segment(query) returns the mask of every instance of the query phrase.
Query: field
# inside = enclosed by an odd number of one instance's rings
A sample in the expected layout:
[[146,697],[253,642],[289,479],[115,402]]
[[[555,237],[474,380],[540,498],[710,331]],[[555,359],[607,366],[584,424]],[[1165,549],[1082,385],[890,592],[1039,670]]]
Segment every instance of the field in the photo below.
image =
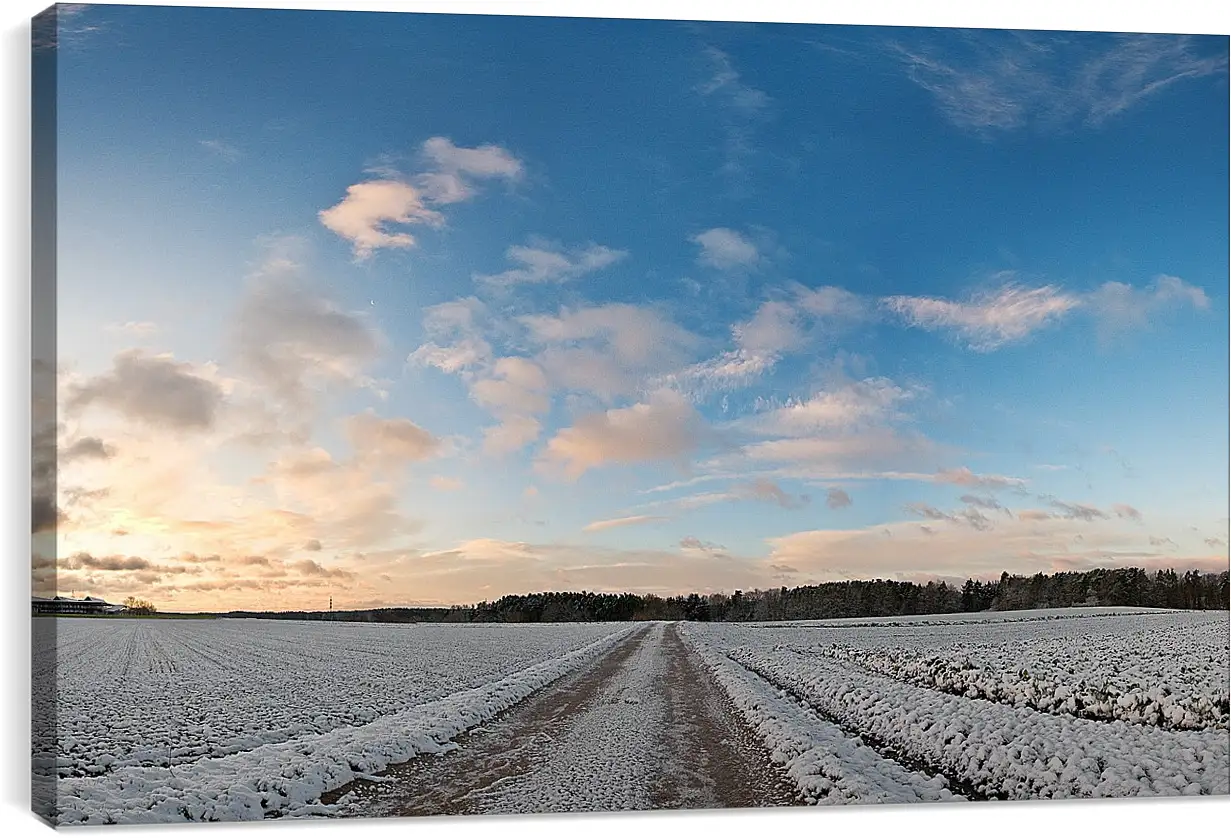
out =
[[[58,716],[34,720],[56,751],[34,754],[36,770],[57,775],[57,805],[62,823],[209,820],[472,811],[539,811],[670,806],[903,802],[1228,793],[1228,619],[1225,612],[1168,612],[1133,609],[1073,609],[1052,611],[776,624],[685,624],[395,625],[238,620],[170,621],[60,619],[57,658],[35,656],[36,684],[58,687]],[[506,775],[513,742],[529,748],[520,786]],[[500,792],[486,792],[478,809],[469,784],[486,771]],[[705,772],[672,759],[678,753],[706,753]],[[726,776],[724,763],[753,765],[750,774]],[[663,795],[693,783],[696,794]]]

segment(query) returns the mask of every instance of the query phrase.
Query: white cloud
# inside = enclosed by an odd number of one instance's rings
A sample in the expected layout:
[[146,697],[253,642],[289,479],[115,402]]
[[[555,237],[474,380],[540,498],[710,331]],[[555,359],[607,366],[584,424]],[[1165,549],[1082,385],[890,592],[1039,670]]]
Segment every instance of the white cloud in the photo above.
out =
[[541,368],[532,361],[517,356],[498,359],[492,370],[492,377],[476,380],[471,385],[471,394],[475,401],[495,414],[514,414],[531,415],[546,412],[549,407],[547,380]]
[[542,423],[533,416],[506,416],[499,425],[492,426],[484,429],[484,439],[483,446],[485,453],[495,456],[502,456],[516,452],[538,439],[542,429]]
[[484,451],[497,456],[512,453],[537,439],[541,430],[541,424],[535,416],[550,409],[550,395],[547,379],[541,367],[532,361],[519,357],[499,358],[490,370],[485,370],[484,376],[471,381],[470,390],[472,398],[501,421],[499,426],[488,428],[484,430]]
[[871,313],[868,303],[864,297],[834,286],[827,286],[811,289],[800,286],[796,289],[799,308],[816,318],[823,318],[829,321],[850,322],[865,318]]
[[878,424],[901,418],[897,406],[913,397],[913,393],[902,388],[885,378],[870,378],[862,381],[848,383],[832,390],[820,392],[806,400],[791,402],[786,405],[758,415],[747,421],[748,426],[763,434],[775,436],[805,437],[822,432]]
[[383,336],[360,314],[344,311],[332,301],[313,292],[300,278],[300,266],[289,259],[274,256],[264,264],[252,278],[241,301],[234,332],[241,364],[280,399],[295,405],[305,405],[310,390],[325,383],[338,382],[354,386],[370,383],[362,374],[363,369],[378,358],[384,346]]
[[371,410],[348,417],[344,423],[345,430],[358,458],[378,465],[384,463],[400,464],[427,459],[439,453],[442,444],[431,433],[405,418],[386,419],[376,416]]
[[490,319],[487,306],[474,296],[451,301],[426,308],[423,317],[424,330],[430,340],[408,354],[407,363],[417,365],[434,367],[446,373],[457,374],[490,364],[493,352],[490,344],[482,335],[483,327]]
[[761,255],[756,245],[739,232],[725,227],[717,227],[705,231],[692,237],[691,241],[699,245],[701,249],[698,260],[701,264],[723,270],[755,267],[761,259]]
[[1203,310],[1209,308],[1209,300],[1203,290],[1173,276],[1159,275],[1143,290],[1117,282],[1106,282],[1087,297],[1087,304],[1097,319],[1099,335],[1104,341],[1126,333],[1145,330],[1160,314],[1186,306]]
[[558,283],[576,279],[614,264],[627,256],[627,252],[595,244],[565,250],[551,245],[533,246],[511,246],[506,251],[506,258],[522,266],[496,274],[474,276],[476,281],[496,286],[508,286],[524,284]]
[[561,310],[558,316],[544,315],[524,316],[518,320],[527,330],[532,341],[547,347],[535,357],[545,369],[553,385],[576,391],[593,393],[604,399],[635,393],[653,374],[679,367],[699,341],[694,335],[671,322],[652,309],[624,304],[609,305]]
[[943,453],[938,445],[920,434],[899,432],[888,428],[872,428],[864,431],[828,434],[824,436],[773,440],[751,444],[743,448],[744,455],[751,460],[764,462],[787,463],[806,472],[810,470],[821,476],[828,477],[854,469],[882,466],[897,466],[904,463],[923,462],[933,459]]
[[697,400],[713,394],[750,386],[767,373],[787,354],[801,350],[808,344],[811,334],[804,332],[807,325],[823,326],[830,337],[846,324],[865,318],[869,309],[862,298],[838,288],[826,287],[813,290],[800,285],[790,287],[787,299],[764,301],[751,319],[732,326],[733,349],[662,376],[658,384],[682,390]]
[[430,487],[437,491],[444,491],[448,492],[459,491],[465,488],[465,482],[459,478],[436,475],[430,478],[429,483]]
[[386,162],[368,170],[379,174],[380,178],[351,185],[341,203],[319,212],[319,219],[324,226],[351,242],[356,259],[364,260],[379,248],[410,248],[416,245],[415,237],[406,231],[389,232],[386,228],[388,224],[442,226],[445,217],[427,204],[448,205],[472,198],[476,190],[470,179],[502,178],[516,181],[522,174],[522,165],[510,152],[491,144],[472,148],[457,147],[446,137],[434,137],[424,142],[421,150],[423,158],[432,164],[433,170],[407,178]]
[[767,301],[761,305],[749,321],[739,323],[732,327],[732,336],[737,348],[663,376],[659,384],[681,389],[695,396],[703,396],[715,391],[727,390],[749,385],[775,365],[784,353],[798,349],[804,342],[796,309],[787,302]]
[[732,332],[740,350],[752,356],[775,356],[798,348],[803,342],[796,309],[786,302],[768,301],[761,305],[752,319],[733,327]]
[[416,239],[407,232],[386,232],[385,225],[390,222],[403,225],[420,224],[439,226],[445,221],[440,213],[427,207],[420,192],[409,184],[394,180],[374,180],[351,185],[347,189],[346,197],[337,205],[319,212],[319,219],[324,226],[352,243],[355,258],[362,260],[368,258],[378,247],[409,248],[415,245]]
[[496,178],[517,179],[524,173],[522,163],[506,149],[491,143],[472,148],[459,147],[447,138],[438,136],[429,139],[423,143],[422,154],[434,163],[437,170],[449,174],[466,175],[477,178]]
[[1036,331],[1054,323],[1081,304],[1079,298],[1061,292],[1051,285],[1029,289],[1011,283],[998,290],[976,294],[964,303],[929,297],[893,296],[882,299],[882,305],[909,325],[931,331],[951,332],[976,351],[986,352],[1023,340]]
[[698,447],[703,430],[703,423],[691,404],[677,393],[664,390],[653,394],[649,401],[628,407],[582,416],[573,426],[560,430],[548,443],[538,463],[540,470],[561,473],[568,479],[576,479],[589,470],[612,464],[633,464],[660,461],[682,462]]
[[448,374],[455,374],[467,369],[486,363],[490,360],[491,347],[486,341],[476,338],[462,338],[453,344],[442,346],[429,342],[415,349],[407,358],[409,363],[436,368]]

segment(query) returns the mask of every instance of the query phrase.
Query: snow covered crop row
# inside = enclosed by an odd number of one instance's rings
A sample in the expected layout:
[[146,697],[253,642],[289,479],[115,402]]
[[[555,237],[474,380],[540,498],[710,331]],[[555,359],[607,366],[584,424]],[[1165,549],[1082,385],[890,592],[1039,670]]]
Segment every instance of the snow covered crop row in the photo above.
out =
[[[193,820],[249,820],[281,815],[298,816],[327,813],[332,810],[318,803],[321,794],[420,754],[439,753],[457,747],[450,741],[462,732],[495,716],[540,688],[611,648],[637,626],[563,624],[552,626],[558,643],[577,646],[578,636],[603,635],[598,639],[557,657],[530,666],[491,683],[383,715],[367,724],[310,734],[222,757],[203,757],[191,763],[166,767],[121,767],[99,777],[68,777],[58,781],[56,802],[62,824],[162,822]],[[445,684],[449,667],[465,666],[463,655],[455,654],[424,661],[402,660],[404,666],[429,665],[429,674]],[[517,632],[483,635],[509,656],[516,656]],[[344,696],[357,694],[349,684],[334,682]],[[284,695],[307,683],[284,683]],[[293,682],[296,672],[283,667],[282,676]]]
[[789,698],[762,678],[713,649],[686,626],[683,633],[686,642],[704,661],[750,726],[764,738],[774,760],[783,765],[805,800],[811,804],[880,803],[909,803],[964,799],[950,792],[944,779],[908,770],[848,735],[839,727],[820,718],[816,712]]
[[[707,625],[693,627],[694,636],[816,709],[825,718],[891,749],[901,759],[939,771],[979,795],[1010,798],[1225,794],[1231,790],[1230,756],[1225,725],[1190,731],[1125,721],[1143,698],[1173,709],[1174,728],[1193,722],[1189,707],[1176,713],[1163,690],[1183,684],[1226,696],[1226,615],[1171,614],[1154,617],[1099,617],[1101,628],[1122,619],[1120,630],[1088,635],[1084,630],[1096,622],[1075,614],[1068,631],[1055,619],[1039,637],[1038,622],[1019,622],[1015,646],[1010,641],[1013,624],[984,625],[975,620],[944,628],[950,642],[966,636],[958,654],[937,643],[933,659],[964,660],[990,648],[975,645],[990,632],[1001,645],[979,662],[991,673],[983,686],[990,693],[998,667],[1008,668],[1014,661],[1052,661],[1052,673],[1109,684],[1134,682],[1142,691],[1116,703],[1120,716],[1112,720],[1081,718],[1054,704],[1064,688],[1053,689],[1050,705],[1044,694],[1021,687],[996,701],[944,689],[944,670],[911,669],[911,661],[928,660],[924,647],[928,626],[911,627],[906,638],[901,626],[817,627]],[[1171,683],[1143,684],[1149,673],[1171,673]],[[882,666],[892,677],[872,670]]]
[[[1148,630],[1129,635],[1095,635],[1076,645],[1067,640],[1042,641],[1024,648],[1019,644],[962,644],[934,653],[902,648],[855,649],[834,645],[813,649],[814,653],[853,662],[875,672],[916,685],[960,695],[1084,718],[1125,721],[1174,729],[1227,728],[1228,700],[1226,683],[1216,683],[1227,668],[1225,626],[1210,622],[1204,626],[1164,631]],[[1214,634],[1223,645],[1214,649]]]
[[58,695],[57,718],[34,720],[44,741],[56,744],[56,753],[35,754],[36,761],[53,761],[60,776],[95,776],[126,767],[173,767],[338,729],[366,724],[388,714],[485,684],[573,650],[616,630],[611,624],[527,625],[473,625],[330,623],[265,620],[108,620],[58,618],[58,663],[49,654],[36,659],[35,681],[47,686],[54,672]]
[[[818,643],[815,631],[783,646],[804,654],[822,655],[856,663],[870,670],[906,682],[959,695],[1091,719],[1118,720],[1173,729],[1226,728],[1228,720],[1228,621],[1226,613],[1213,612],[1125,615],[1113,620],[1089,620],[1067,609],[1069,631],[1061,630],[1065,623],[1054,622],[1045,629],[1019,623],[1015,636],[1004,639],[1004,621],[995,627],[966,623],[968,637],[955,643],[950,629],[942,636],[934,629],[919,632],[906,643],[885,628],[877,639],[874,631],[828,633],[835,642]],[[920,633],[930,642],[920,643]]]

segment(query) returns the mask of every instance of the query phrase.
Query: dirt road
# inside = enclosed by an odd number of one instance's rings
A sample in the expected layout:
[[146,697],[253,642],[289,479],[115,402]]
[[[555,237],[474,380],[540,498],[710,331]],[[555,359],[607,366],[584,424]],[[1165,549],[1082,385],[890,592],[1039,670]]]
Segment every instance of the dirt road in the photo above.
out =
[[675,625],[659,623],[638,631],[593,663],[547,687],[493,721],[457,739],[458,749],[441,756],[427,756],[387,769],[378,782],[358,781],[333,793],[327,802],[339,801],[343,816],[523,813],[770,806],[797,804],[793,784],[771,761],[763,744],[744,724],[712,676],[683,643]]

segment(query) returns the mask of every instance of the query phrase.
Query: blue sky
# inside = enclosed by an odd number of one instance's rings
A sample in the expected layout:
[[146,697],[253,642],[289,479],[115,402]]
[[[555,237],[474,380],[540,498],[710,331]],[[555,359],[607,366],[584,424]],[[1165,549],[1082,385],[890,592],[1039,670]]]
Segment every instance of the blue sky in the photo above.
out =
[[551,588],[679,593],[858,578],[956,578],[1121,565],[1227,568],[1228,125],[1227,37],[94,6],[66,13],[59,48],[60,585],[119,596],[137,590],[179,608],[422,602],[462,602]]

